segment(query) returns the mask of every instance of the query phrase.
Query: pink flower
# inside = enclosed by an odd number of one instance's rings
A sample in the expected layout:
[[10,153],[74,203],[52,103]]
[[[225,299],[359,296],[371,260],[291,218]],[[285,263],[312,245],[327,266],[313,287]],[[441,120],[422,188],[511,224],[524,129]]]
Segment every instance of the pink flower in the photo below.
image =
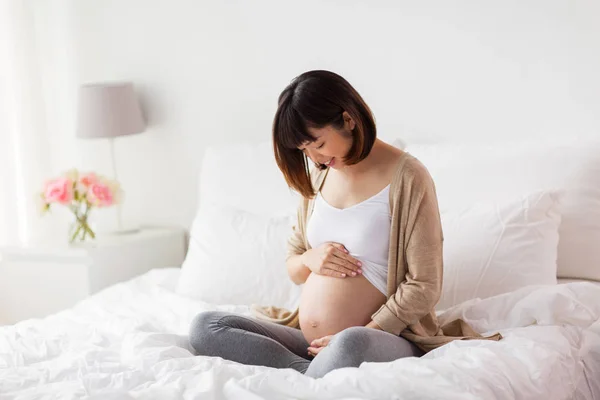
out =
[[51,180],[47,182],[44,191],[44,199],[47,203],[51,203],[56,202],[64,205],[68,204],[72,201],[73,197],[73,183],[70,179],[66,178],[56,178],[58,179]]
[[113,193],[108,185],[101,182],[95,182],[90,184],[87,194],[87,200],[93,205],[99,207],[104,207],[113,205],[114,201]]
[[83,186],[88,187],[92,185],[94,183],[98,182],[98,178],[95,173],[91,172],[84,175],[79,178],[79,181]]

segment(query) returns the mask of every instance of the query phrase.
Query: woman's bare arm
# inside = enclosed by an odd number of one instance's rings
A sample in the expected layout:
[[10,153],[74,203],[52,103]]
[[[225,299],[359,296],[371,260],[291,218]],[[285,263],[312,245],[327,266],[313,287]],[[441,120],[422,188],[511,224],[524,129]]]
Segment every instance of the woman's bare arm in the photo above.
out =
[[305,283],[309,276],[311,271],[308,267],[304,265],[303,260],[302,262],[303,256],[301,255],[292,255],[287,259],[286,264],[287,269],[290,277],[293,282],[298,285]]

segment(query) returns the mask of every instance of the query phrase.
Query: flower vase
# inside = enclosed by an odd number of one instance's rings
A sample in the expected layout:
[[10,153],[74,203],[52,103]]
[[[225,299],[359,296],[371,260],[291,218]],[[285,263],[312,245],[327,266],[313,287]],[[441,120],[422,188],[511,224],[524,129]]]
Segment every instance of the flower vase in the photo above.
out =
[[95,234],[91,228],[89,224],[88,215],[87,211],[83,213],[75,212],[75,220],[71,224],[69,231],[69,243],[80,242],[85,242],[86,240],[90,240],[95,239]]
[[75,168],[64,173],[59,177],[45,182],[43,191],[39,193],[40,209],[42,213],[49,212],[52,205],[61,205],[67,207],[74,217],[68,229],[68,238],[70,245],[75,242],[82,243],[86,241],[94,240],[96,236],[88,219],[90,212],[93,208],[100,208],[112,206],[120,203],[122,196],[122,191],[118,182],[90,172],[82,174]]

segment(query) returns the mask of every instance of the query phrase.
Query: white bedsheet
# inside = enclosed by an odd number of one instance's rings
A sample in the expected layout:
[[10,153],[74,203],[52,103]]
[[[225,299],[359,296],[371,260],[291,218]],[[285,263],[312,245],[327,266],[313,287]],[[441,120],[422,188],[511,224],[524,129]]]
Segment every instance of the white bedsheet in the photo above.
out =
[[321,379],[312,379],[292,370],[242,365],[215,357],[198,357],[193,355],[187,339],[188,325],[199,311],[216,309],[249,314],[246,306],[216,306],[175,295],[171,289],[180,270],[169,268],[154,270],[133,280],[110,287],[70,309],[43,319],[31,320],[0,328],[0,399],[63,398],[120,399],[263,399],[340,399],[376,398],[381,399],[570,399],[600,399],[600,287],[590,283],[573,283],[544,287],[530,287],[508,294],[462,304],[442,314],[441,319],[461,317],[482,332],[493,333],[499,331],[506,337],[499,342],[477,341],[457,341],[429,353],[421,359],[402,359],[387,363],[364,363],[358,368],[346,368],[333,371]]

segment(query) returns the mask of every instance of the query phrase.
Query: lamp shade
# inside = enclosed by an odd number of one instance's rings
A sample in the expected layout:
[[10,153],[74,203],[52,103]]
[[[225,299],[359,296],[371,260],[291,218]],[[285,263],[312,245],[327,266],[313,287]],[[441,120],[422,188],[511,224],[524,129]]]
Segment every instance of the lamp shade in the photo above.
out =
[[133,84],[128,82],[120,83],[103,83],[82,85],[79,89],[78,98],[77,127],[77,137],[84,138],[107,138],[128,135],[142,132],[145,128],[145,123],[137,97],[134,91]]

